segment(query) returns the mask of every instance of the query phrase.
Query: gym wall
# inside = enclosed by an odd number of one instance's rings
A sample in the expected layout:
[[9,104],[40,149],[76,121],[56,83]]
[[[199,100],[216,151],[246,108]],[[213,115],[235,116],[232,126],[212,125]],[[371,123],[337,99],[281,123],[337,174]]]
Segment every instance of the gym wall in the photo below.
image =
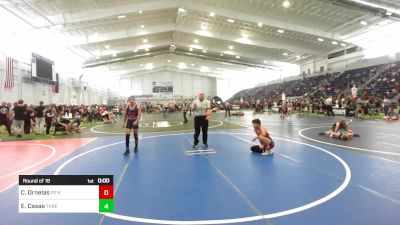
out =
[[[198,74],[191,74],[182,72],[170,71],[161,71],[152,73],[139,75],[126,78],[120,79],[119,86],[123,93],[128,96],[131,95],[143,95],[152,94],[156,97],[177,98],[192,98],[197,96],[200,91],[204,91],[207,97],[214,97],[217,93],[217,83],[215,77],[196,75]],[[153,82],[159,83],[168,82],[172,82],[173,86],[173,93],[153,93]]]
[[97,89],[90,86],[86,87],[75,85],[76,82],[73,82],[73,79],[63,79],[63,74],[60,72],[59,93],[52,93],[52,85],[41,83],[31,81],[31,69],[29,64],[19,61],[14,61],[14,87],[10,90],[5,90],[4,87],[5,75],[6,77],[5,68],[5,56],[0,53],[0,101],[15,102],[20,99],[24,100],[25,103],[37,105],[39,101],[43,101],[46,104],[52,103],[59,104],[71,104],[72,99],[76,99],[76,104],[102,104],[108,102],[108,90]]

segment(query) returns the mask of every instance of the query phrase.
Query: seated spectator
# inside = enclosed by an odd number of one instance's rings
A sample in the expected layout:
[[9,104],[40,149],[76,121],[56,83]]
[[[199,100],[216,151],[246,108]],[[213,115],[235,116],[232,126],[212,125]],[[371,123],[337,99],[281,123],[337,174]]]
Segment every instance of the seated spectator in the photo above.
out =
[[65,131],[70,132],[74,131],[79,132],[79,128],[70,123],[70,119],[66,118],[64,112],[61,112],[58,117],[57,115],[56,122],[56,126],[60,126],[64,127]]
[[397,114],[394,110],[394,107],[391,106],[389,109],[388,114],[387,112],[387,116],[383,117],[387,120],[398,120],[398,112]]

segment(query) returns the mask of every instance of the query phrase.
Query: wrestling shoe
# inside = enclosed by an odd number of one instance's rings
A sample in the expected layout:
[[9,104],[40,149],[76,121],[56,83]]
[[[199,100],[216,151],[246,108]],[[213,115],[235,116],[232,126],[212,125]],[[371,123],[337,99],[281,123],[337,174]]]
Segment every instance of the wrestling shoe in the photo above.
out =
[[137,153],[138,151],[138,146],[136,145],[135,144],[134,153]]
[[196,149],[198,146],[198,141],[196,144],[196,141],[193,145],[193,149]]
[[125,149],[127,150],[122,154],[126,156],[129,155],[130,152],[129,149]]
[[266,151],[262,153],[261,154],[261,155],[266,156],[273,156],[274,153],[270,151]]

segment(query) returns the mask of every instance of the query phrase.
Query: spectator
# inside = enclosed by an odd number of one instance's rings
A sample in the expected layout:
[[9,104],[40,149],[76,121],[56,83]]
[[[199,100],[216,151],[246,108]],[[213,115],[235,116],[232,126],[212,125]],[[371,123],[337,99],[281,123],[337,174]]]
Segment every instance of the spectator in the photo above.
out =
[[38,106],[34,108],[35,114],[35,125],[37,134],[41,134],[43,132],[45,121],[44,117],[44,113],[45,107],[43,105],[43,101],[40,101]]
[[22,137],[22,132],[24,128],[24,122],[25,118],[26,108],[23,104],[24,103],[23,100],[17,100],[19,101],[15,104],[13,109],[14,115],[13,125],[16,136],[18,138]]
[[230,117],[231,116],[230,107],[231,107],[229,101],[226,101],[225,106],[225,117],[229,116]]
[[11,116],[10,109],[7,105],[6,102],[2,102],[1,106],[0,107],[0,126],[3,125],[5,126],[10,137],[11,135],[12,137],[11,128]]
[[49,105],[44,112],[45,117],[46,129],[46,135],[49,136],[50,136],[50,129],[52,125],[52,123],[56,114],[55,114],[52,106],[50,105]]
[[30,106],[28,107],[25,103],[24,108],[25,106],[26,110],[24,117],[24,133],[26,134],[30,134],[30,132],[33,126],[32,120],[34,117],[34,111],[32,107]]

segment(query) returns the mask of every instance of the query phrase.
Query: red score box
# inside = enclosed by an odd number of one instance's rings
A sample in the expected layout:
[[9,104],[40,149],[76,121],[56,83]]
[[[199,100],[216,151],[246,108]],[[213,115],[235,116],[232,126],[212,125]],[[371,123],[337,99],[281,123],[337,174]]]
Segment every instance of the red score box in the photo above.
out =
[[113,199],[114,195],[113,189],[113,185],[99,185],[99,199]]

